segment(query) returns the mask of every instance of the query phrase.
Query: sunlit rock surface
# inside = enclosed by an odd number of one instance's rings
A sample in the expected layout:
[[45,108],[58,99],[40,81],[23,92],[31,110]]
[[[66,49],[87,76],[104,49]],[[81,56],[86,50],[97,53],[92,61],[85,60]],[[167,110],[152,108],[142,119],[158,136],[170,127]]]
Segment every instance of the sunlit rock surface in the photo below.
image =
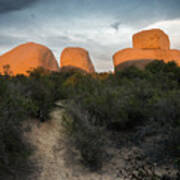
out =
[[61,71],[62,70],[70,70],[75,69],[84,71],[88,73],[92,73],[95,72],[94,67],[89,56],[89,53],[85,49],[77,47],[69,47],[64,49],[61,55],[60,62]]
[[174,60],[179,66],[180,64],[180,51],[178,50],[169,50],[151,49],[142,49],[129,48],[118,51],[113,57],[114,61],[114,63],[115,67],[124,62],[132,60],[140,60],[144,59],[159,60],[165,60],[163,61],[168,62]]
[[7,65],[9,65],[8,71],[9,71],[11,75],[13,75],[22,74],[27,75],[27,71],[31,70],[38,67],[42,67],[45,69],[53,71],[58,71],[58,65],[56,60],[53,54],[50,49],[45,46],[38,44],[30,42],[30,43],[23,44],[15,48],[1,56],[0,57],[0,71],[3,75],[5,68],[7,71]]
[[158,29],[151,29],[153,30],[148,30],[142,31],[133,35],[133,48],[150,49],[161,49],[168,50],[170,48],[170,44],[168,35],[165,34],[162,30]]
[[167,63],[167,62],[174,61],[180,66],[180,52],[179,50],[169,49],[169,39],[167,35],[160,30],[154,29],[153,30],[143,31],[134,35],[133,38],[133,47],[135,48],[130,48],[124,49],[119,51],[114,54],[113,59],[115,70],[115,71],[120,70],[126,67],[135,65],[137,67],[141,69],[144,69],[146,65],[152,61],[153,60],[162,60]]

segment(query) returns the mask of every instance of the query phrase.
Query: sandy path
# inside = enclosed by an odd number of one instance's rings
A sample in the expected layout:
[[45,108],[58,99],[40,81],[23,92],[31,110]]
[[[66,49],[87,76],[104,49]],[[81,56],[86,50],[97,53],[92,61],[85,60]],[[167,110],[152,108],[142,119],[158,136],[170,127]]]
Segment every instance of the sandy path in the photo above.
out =
[[[37,160],[42,172],[33,176],[34,180],[37,175],[39,180],[120,180],[123,178],[117,177],[117,173],[112,173],[113,168],[107,167],[103,169],[101,173],[93,173],[82,167],[78,162],[78,154],[70,148],[64,140],[65,137],[63,136],[61,122],[63,118],[64,109],[56,108],[51,114],[51,120],[47,122],[39,124],[36,120],[32,121],[31,127],[31,131],[25,134],[26,138],[36,147],[35,155],[31,158]],[[68,152],[70,156],[66,157]]]
[[[36,160],[40,168],[40,172],[33,175],[32,179],[43,180],[130,180],[133,171],[138,169],[135,167],[141,167],[144,160],[136,161],[136,155],[138,159],[141,152],[137,147],[132,147],[129,149],[125,147],[118,150],[118,149],[109,147],[107,148],[108,154],[113,155],[111,160],[103,166],[101,172],[97,173],[93,173],[82,167],[79,162],[79,155],[69,144],[66,137],[63,133],[63,129],[61,123],[63,120],[63,115],[66,111],[62,108],[57,108],[52,111],[51,116],[51,120],[44,123],[38,123],[38,120],[31,121],[31,131],[25,133],[25,137],[27,138],[29,142],[33,144],[36,148],[35,152],[32,158]],[[157,169],[157,173],[163,174],[164,172],[161,173],[162,169]],[[165,168],[162,170],[166,172]],[[134,172],[136,175],[137,171]]]

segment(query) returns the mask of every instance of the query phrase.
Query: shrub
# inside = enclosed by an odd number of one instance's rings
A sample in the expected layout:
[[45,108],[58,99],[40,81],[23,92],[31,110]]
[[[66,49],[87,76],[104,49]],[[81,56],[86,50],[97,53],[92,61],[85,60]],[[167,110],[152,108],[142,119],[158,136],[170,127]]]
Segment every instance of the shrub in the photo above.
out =
[[[113,74],[99,74],[97,73],[92,75],[79,72],[51,72],[41,69],[37,69],[30,73],[29,78],[22,75],[14,77],[10,77],[8,73],[4,76],[0,75],[0,147],[0,177],[7,179],[11,176],[7,173],[20,174],[21,164],[26,168],[34,169],[28,156],[33,152],[31,148],[22,138],[23,131],[22,126],[23,121],[32,117],[35,117],[43,122],[49,119],[49,113],[54,106],[55,108],[55,102],[62,99],[72,103],[68,108],[68,113],[72,118],[65,117],[64,126],[73,144],[80,153],[82,162],[84,165],[92,170],[100,169],[104,161],[104,150],[103,148],[104,134],[108,132],[116,134],[124,130],[132,131],[141,128],[145,137],[147,125],[149,128],[148,132],[152,134],[159,134],[162,142],[168,141],[165,149],[169,154],[173,154],[174,160],[179,160],[179,138],[180,116],[179,110],[180,108],[180,69],[175,63],[171,62],[166,64],[162,61],[154,61],[148,65],[144,71],[139,70],[133,66]],[[172,148],[168,149],[169,144]]]
[[[147,101],[152,97],[154,92],[150,85],[145,81],[135,81],[134,83],[130,82],[119,86],[112,86],[105,83],[92,83],[92,89],[87,88],[86,90],[82,91],[80,95],[77,94],[74,98],[75,102],[80,104],[80,105],[83,110],[88,112],[91,117],[96,117],[94,124],[103,126],[108,127],[116,127],[116,129],[124,129],[132,127],[140,122],[145,119],[147,108]],[[89,83],[90,85],[90,80]]]
[[143,79],[147,78],[149,74],[148,73],[148,72],[141,70],[136,67],[132,66],[131,66],[127,68],[126,68],[121,71],[116,72],[115,77],[120,79],[125,78],[133,80],[134,79]]
[[63,125],[65,129],[65,131],[69,136],[76,149],[80,152],[81,158],[81,162],[87,167],[91,170],[94,171],[101,169],[104,158],[103,142],[102,129],[99,128],[91,124],[90,117],[87,112],[82,111],[77,105],[69,106],[68,113],[70,114],[70,118],[69,116],[65,116],[64,118]]
[[[176,83],[180,83],[180,69],[175,62],[171,61],[172,62],[165,63],[162,61],[155,61],[151,63],[146,67],[146,71],[150,72],[156,75],[154,77],[159,79],[159,82],[161,78],[164,78],[162,82],[166,79],[166,82],[168,78],[169,80],[169,82],[167,84],[169,83],[170,85],[170,81],[173,81],[171,80],[178,82]],[[165,85],[165,82],[164,83]]]
[[15,77],[11,77],[7,75],[0,77],[0,115],[0,175],[0,179],[23,179],[21,180],[28,179],[31,175],[37,168],[36,164],[30,160],[30,156],[33,152],[33,147],[25,141],[23,136],[24,130],[22,125],[24,121],[29,119],[32,117],[37,117],[41,120],[46,120],[49,112],[53,105],[54,100],[53,91],[53,83],[47,80],[47,75],[32,77],[26,77],[22,75],[19,75]]
[[31,102],[23,97],[15,93],[10,95],[8,91],[6,91],[5,93],[4,91],[4,96],[0,98],[2,100],[0,104],[0,160],[0,175],[1,179],[11,179],[15,178],[20,179],[28,178],[29,175],[35,170],[35,166],[31,160],[29,159],[30,155],[33,151],[32,147],[23,139],[23,132],[22,123],[25,119],[29,119],[30,114],[28,113],[33,111],[31,106]]

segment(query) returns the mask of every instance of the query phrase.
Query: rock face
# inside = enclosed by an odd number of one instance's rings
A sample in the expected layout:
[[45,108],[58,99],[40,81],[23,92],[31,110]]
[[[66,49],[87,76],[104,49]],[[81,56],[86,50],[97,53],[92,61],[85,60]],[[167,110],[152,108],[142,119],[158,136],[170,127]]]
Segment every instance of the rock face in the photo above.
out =
[[134,35],[133,38],[133,48],[129,48],[121,50],[114,54],[113,59],[115,70],[116,71],[124,68],[130,66],[134,65],[139,68],[141,69],[145,68],[145,66],[153,60],[162,60],[167,63],[167,62],[174,61],[180,66],[180,51],[178,50],[173,50],[169,49],[169,39],[167,35],[162,31],[157,29],[152,29],[154,30],[143,31]]
[[115,67],[115,71],[119,71],[131,66],[137,67],[138,69],[143,70],[144,70],[147,65],[153,61],[154,60],[143,59],[145,60],[141,59],[143,60],[132,60],[121,63]]
[[161,30],[159,29],[151,29],[153,30],[148,30],[142,31],[134,35],[133,36],[133,48],[148,49],[161,49],[168,50],[170,48],[170,44],[168,36]]
[[92,73],[95,72],[94,67],[89,56],[89,54],[85,49],[77,47],[69,47],[64,49],[61,55],[60,61],[60,65],[62,70],[78,69],[84,71],[88,73]]
[[169,50],[151,49],[142,49],[128,48],[119,51],[113,56],[114,62],[114,66],[116,67],[122,63],[129,61],[146,60],[164,60],[166,63],[173,60],[180,66],[180,51],[176,50]]
[[54,71],[58,71],[58,65],[56,60],[51,50],[44,46],[39,44],[33,43],[32,42],[30,43],[23,44],[15,48],[1,56],[0,57],[0,71],[3,75],[4,71],[4,67],[8,65],[9,65],[9,70],[12,75],[22,74],[27,75],[27,71],[31,70],[38,67],[42,67],[45,69]]

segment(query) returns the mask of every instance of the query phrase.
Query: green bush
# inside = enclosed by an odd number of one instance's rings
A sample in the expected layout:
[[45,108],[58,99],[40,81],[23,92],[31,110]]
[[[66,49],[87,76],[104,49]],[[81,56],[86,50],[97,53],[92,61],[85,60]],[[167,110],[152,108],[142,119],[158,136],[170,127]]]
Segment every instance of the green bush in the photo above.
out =
[[54,82],[48,79],[49,75],[45,74],[42,75],[39,71],[34,74],[29,77],[26,77],[22,75],[11,77],[7,75],[3,76],[0,76],[0,134],[0,179],[21,179],[23,180],[28,178],[37,168],[36,164],[30,160],[30,156],[33,152],[33,147],[28,143],[27,143],[23,137],[24,131],[23,126],[23,122],[35,117],[42,121],[48,120],[48,115],[52,107],[54,107],[55,98],[53,93],[55,93]]
[[29,117],[34,110],[34,107],[30,99],[27,99],[20,95],[15,93],[9,94],[11,92],[6,89],[4,92],[3,96],[0,96],[1,101],[0,106],[0,162],[0,179],[12,179],[16,177],[18,179],[23,179],[30,175],[35,169],[35,165],[29,158],[33,150],[30,144],[24,141],[23,136],[23,132],[22,123],[25,119],[29,119]]
[[104,160],[104,156],[105,152],[103,149],[104,142],[103,141],[103,131],[101,128],[97,127],[90,123],[90,117],[88,113],[84,111],[83,111],[78,107],[75,105],[70,105],[68,109],[68,114],[71,116],[64,116],[63,126],[64,126],[66,132],[70,138],[76,149],[79,150],[81,157],[81,162],[92,171],[96,171],[100,169]]
[[[23,132],[22,125],[25,120],[32,118],[36,118],[43,122],[49,120],[49,113],[55,106],[55,102],[63,99],[72,104],[67,111],[72,118],[65,118],[64,125],[66,131],[73,144],[80,153],[82,162],[84,165],[92,170],[96,170],[101,168],[104,161],[104,155],[103,143],[106,133],[120,133],[125,130],[135,132],[140,130],[141,137],[150,134],[159,134],[161,142],[166,145],[165,151],[170,155],[173,154],[174,161],[180,159],[179,151],[180,105],[180,68],[173,62],[165,64],[163,61],[154,61],[148,65],[144,71],[139,70],[134,67],[130,67],[115,74],[101,73],[92,74],[92,75],[79,72],[50,72],[39,68],[29,73],[29,77],[21,75],[13,77],[9,76],[7,66],[7,72],[4,76],[0,74],[0,147],[0,178],[7,179],[13,176],[13,174],[17,174],[17,177],[21,177],[22,165],[27,169],[32,169],[35,167],[30,160],[29,157],[33,150],[28,143],[24,141],[22,136]],[[30,170],[27,174],[23,176],[25,180]],[[137,135],[136,139],[142,140]]]
[[[87,89],[78,94],[79,90],[75,91],[76,95],[77,96],[73,97],[75,102],[80,104],[81,108],[88,112],[91,117],[96,117],[94,124],[103,126],[108,127],[115,127],[115,125],[117,129],[124,129],[132,127],[142,121],[146,118],[147,105],[147,101],[152,97],[155,92],[151,87],[146,81],[135,81],[134,83],[130,82],[124,84],[120,86],[109,86],[108,84],[100,82],[96,83],[97,80],[92,81],[88,81],[88,86],[83,86]],[[79,87],[83,85],[81,84]]]

